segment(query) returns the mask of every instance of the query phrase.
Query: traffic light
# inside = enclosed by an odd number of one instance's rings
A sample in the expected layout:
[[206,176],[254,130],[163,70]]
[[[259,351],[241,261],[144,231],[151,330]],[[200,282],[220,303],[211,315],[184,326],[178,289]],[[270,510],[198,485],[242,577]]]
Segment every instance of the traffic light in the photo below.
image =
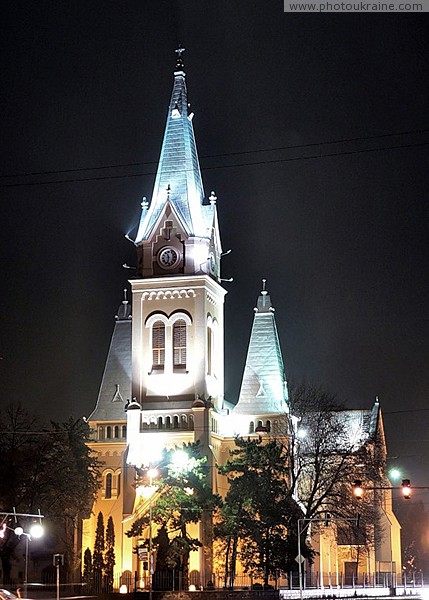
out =
[[64,564],[64,554],[60,554],[56,553],[58,554],[53,554],[53,565],[58,568]]
[[325,518],[324,523],[326,527],[330,525],[331,519],[331,514],[329,512],[325,512]]
[[406,479],[402,480],[402,494],[405,500],[406,499],[410,499],[411,495],[411,488],[410,481],[409,479]]
[[363,491],[362,482],[359,480],[355,480],[353,486],[353,492],[354,496],[358,499],[362,499],[364,490]]

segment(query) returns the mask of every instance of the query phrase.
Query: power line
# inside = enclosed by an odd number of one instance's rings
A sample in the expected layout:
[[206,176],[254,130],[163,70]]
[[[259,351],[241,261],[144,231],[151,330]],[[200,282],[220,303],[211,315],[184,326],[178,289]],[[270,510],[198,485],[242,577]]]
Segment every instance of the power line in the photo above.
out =
[[[412,130],[365,136],[350,138],[342,138],[333,140],[314,142],[269,148],[265,148],[217,154],[200,156],[200,159],[215,158],[221,158],[235,156],[281,151],[293,149],[298,149],[338,144],[387,138],[388,137],[396,137],[414,134],[423,134],[429,132],[429,129],[416,129]],[[36,172],[28,172],[5,175],[0,175],[0,179],[9,178],[45,175],[109,169],[132,167],[137,166],[156,165],[158,161],[145,161],[147,162],[124,163],[91,167],[78,167],[70,169],[56,170],[48,170]]]
[[[319,160],[319,159],[375,152],[380,152],[399,149],[415,148],[429,145],[429,142],[421,142],[423,143],[403,144],[383,147],[362,149],[311,155],[307,156],[291,157],[283,159],[274,159],[255,162],[235,163],[225,165],[201,167],[201,171],[217,170],[229,168],[234,168],[282,163],[309,160]],[[38,182],[28,182],[5,184],[1,184],[0,188],[8,188],[28,186],[33,186],[69,183],[76,183],[92,181],[96,181],[131,178],[156,175],[155,171],[150,172],[120,175],[109,175],[97,177],[80,178],[51,180]],[[177,173],[184,171],[176,170]]]

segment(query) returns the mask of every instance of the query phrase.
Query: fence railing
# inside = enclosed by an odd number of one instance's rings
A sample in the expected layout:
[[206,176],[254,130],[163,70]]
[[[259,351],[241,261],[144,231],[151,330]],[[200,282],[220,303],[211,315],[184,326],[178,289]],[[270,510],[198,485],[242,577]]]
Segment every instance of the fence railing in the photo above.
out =
[[[152,586],[153,591],[162,590],[181,591],[191,589],[199,590],[220,589],[254,590],[269,589],[278,589],[299,590],[298,572],[293,572],[280,576],[276,579],[270,579],[268,586],[264,586],[263,581],[257,578],[246,575],[236,575],[231,583],[231,578],[222,573],[213,574],[212,579],[204,580],[198,571],[191,571],[185,581],[182,573],[174,570],[166,572],[154,572]],[[399,581],[394,573],[381,572],[369,573],[359,573],[357,578],[343,573],[323,573],[312,572],[306,574],[303,583],[303,589],[396,588],[416,588],[429,587],[429,575],[420,572],[409,575],[403,574]],[[78,596],[113,591],[118,591],[125,588],[128,592],[149,590],[149,579],[148,575],[139,576],[136,572],[126,571],[122,573],[115,573],[112,582],[101,576],[79,581],[67,581],[65,576],[61,578],[61,596],[70,595]],[[45,576],[43,582],[33,583],[28,583],[28,597],[36,598],[44,595],[46,597],[55,596],[56,584],[55,578],[50,579]],[[10,581],[8,585],[10,590],[23,589],[23,581]]]

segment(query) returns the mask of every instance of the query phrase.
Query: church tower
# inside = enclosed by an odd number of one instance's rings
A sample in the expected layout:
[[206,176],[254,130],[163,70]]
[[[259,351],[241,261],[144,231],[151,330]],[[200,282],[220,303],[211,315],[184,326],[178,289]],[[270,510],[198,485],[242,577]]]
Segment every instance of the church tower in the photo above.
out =
[[[158,465],[164,448],[171,449],[188,443],[201,442],[201,452],[206,456],[211,479],[215,479],[214,458],[211,443],[211,413],[222,412],[224,385],[223,354],[224,342],[223,334],[224,326],[223,308],[225,291],[220,284],[220,261],[222,253],[214,191],[205,199],[192,121],[194,115],[189,112],[184,68],[181,47],[178,54],[162,146],[151,202],[143,201],[140,221],[134,242],[137,250],[137,275],[130,281],[132,294],[131,375],[131,402],[126,406],[127,430],[126,464],[138,468]],[[212,577],[211,550],[211,524],[206,517],[201,523],[194,525],[196,537],[200,539],[206,551],[192,554],[190,568],[200,573],[206,582]],[[144,509],[144,502],[136,496],[132,515]]]
[[143,201],[141,218],[135,242],[138,260],[137,277],[131,281],[132,295],[132,397],[144,411],[156,416],[157,422],[175,426],[174,417],[169,413],[180,411],[190,419],[192,407],[212,403],[217,407],[223,404],[223,304],[225,291],[220,284],[220,269],[221,247],[214,192],[205,200],[192,122],[193,114],[188,112],[189,104],[181,54],[184,49],[179,49],[161,153],[151,202]]

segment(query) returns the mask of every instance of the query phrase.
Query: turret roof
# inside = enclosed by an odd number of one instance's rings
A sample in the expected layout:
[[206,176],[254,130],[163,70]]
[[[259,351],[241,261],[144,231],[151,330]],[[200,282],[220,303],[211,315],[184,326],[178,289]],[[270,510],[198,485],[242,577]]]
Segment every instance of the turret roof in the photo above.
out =
[[124,293],[124,299],[119,307],[109,349],[96,406],[88,420],[93,421],[126,421],[125,409],[126,401],[130,399],[131,393],[131,308]]
[[284,414],[288,412],[287,397],[287,390],[282,355],[270,296],[265,289],[265,280],[263,280],[263,288],[258,298],[248,350],[245,368],[238,402],[233,412],[238,413],[255,415]]

